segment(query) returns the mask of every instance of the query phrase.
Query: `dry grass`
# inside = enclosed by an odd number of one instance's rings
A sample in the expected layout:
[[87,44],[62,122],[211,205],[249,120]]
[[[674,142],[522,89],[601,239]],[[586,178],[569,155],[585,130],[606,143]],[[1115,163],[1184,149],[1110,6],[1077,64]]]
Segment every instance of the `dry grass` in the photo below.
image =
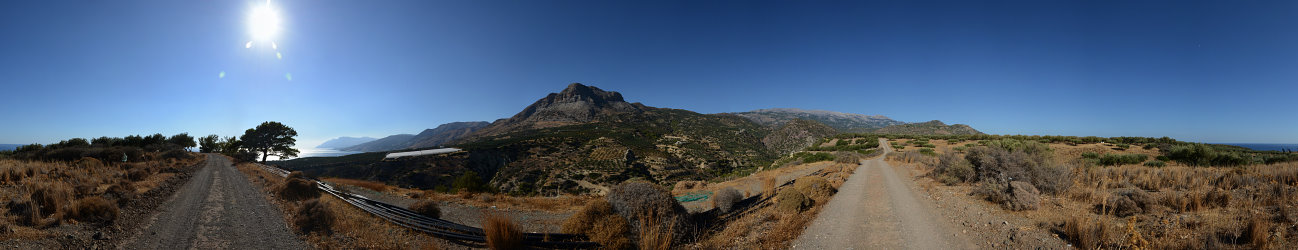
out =
[[386,184],[381,182],[362,180],[339,178],[322,178],[322,180],[333,183],[340,184],[349,185],[368,189],[379,192],[386,192],[392,190],[392,186]]
[[671,249],[673,241],[676,235],[676,223],[660,223],[659,219],[653,216],[640,216],[640,225],[643,225],[639,233],[638,242],[638,249],[649,250],[664,250]]
[[490,249],[522,249],[524,246],[524,239],[522,233],[509,217],[501,214],[493,213],[486,213],[484,217],[483,229],[485,234],[486,244]]
[[1082,249],[1094,249],[1098,248],[1104,244],[1110,233],[1109,227],[1105,225],[1103,218],[1094,218],[1091,216],[1073,216],[1064,224],[1064,231],[1068,239]]
[[440,208],[437,202],[428,200],[424,200],[415,203],[411,205],[409,209],[419,214],[430,217],[435,218],[441,218],[441,213]]
[[292,178],[290,177],[276,187],[275,192],[279,198],[289,201],[299,201],[313,199],[320,197],[321,193],[318,188],[318,185],[313,181],[300,178]]
[[326,234],[332,233],[332,227],[336,217],[333,209],[324,204],[317,199],[312,199],[301,203],[297,207],[292,215],[293,219],[292,225],[300,232],[305,234],[315,232]]
[[762,179],[762,193],[764,197],[774,197],[777,185],[776,181],[774,177],[768,177]]
[[66,209],[66,213],[68,217],[81,222],[101,224],[109,224],[116,220],[119,214],[119,208],[113,203],[100,197],[87,197],[77,201],[71,206]]

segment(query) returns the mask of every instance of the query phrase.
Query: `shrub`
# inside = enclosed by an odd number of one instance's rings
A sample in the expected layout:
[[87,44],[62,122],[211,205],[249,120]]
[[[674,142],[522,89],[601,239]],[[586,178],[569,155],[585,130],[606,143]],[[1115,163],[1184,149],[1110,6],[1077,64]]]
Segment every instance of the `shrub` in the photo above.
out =
[[1171,160],[1168,156],[1162,155],[1160,155],[1155,157],[1156,160],[1167,162],[1167,161],[1171,161]]
[[858,164],[861,157],[857,153],[842,151],[836,152],[834,158],[836,163],[853,164]]
[[1014,211],[1031,210],[1037,209],[1039,202],[1039,196],[1040,192],[1030,183],[1019,181],[1014,181],[1007,184],[1000,184],[989,182],[983,183],[973,191],[973,195],[980,196],[990,202],[1000,204],[1003,208]]
[[415,203],[410,206],[410,210],[411,210],[421,215],[427,216],[433,218],[440,218],[441,212],[438,204],[436,201],[428,200],[422,200]]
[[39,211],[35,202],[28,197],[14,199],[5,204],[9,213],[18,217],[16,221],[19,225],[35,226],[39,226],[43,218]]
[[765,197],[774,197],[777,186],[776,181],[773,177],[763,177],[762,180],[762,184],[763,190],[762,192]]
[[929,156],[936,156],[936,152],[931,148],[922,148],[917,151],[920,153]]
[[727,187],[716,192],[712,199],[714,207],[716,207],[720,211],[724,213],[730,212],[734,204],[743,199],[742,194],[739,193],[739,191],[733,188]]
[[954,153],[947,153],[940,156],[939,160],[932,173],[937,179],[945,184],[950,185],[963,182],[971,181],[974,177],[975,173],[971,164],[959,155]]
[[1094,152],[1085,152],[1081,154],[1081,157],[1087,159],[1097,159],[1099,158],[1099,154]]
[[100,197],[93,196],[78,200],[74,205],[68,208],[67,215],[71,218],[82,222],[104,224],[108,224],[112,222],[118,217],[119,211],[116,205]]
[[162,154],[161,157],[164,159],[190,159],[195,157],[187,151],[180,149],[171,149]]
[[117,183],[113,184],[106,189],[104,195],[108,198],[112,199],[116,201],[118,205],[123,205],[127,204],[130,200],[135,198],[136,195],[135,190],[131,183],[125,180],[118,180]]
[[1099,164],[1107,166],[1114,166],[1130,164],[1138,164],[1145,161],[1149,156],[1142,154],[1105,154],[1099,158]]
[[521,249],[524,247],[523,243],[524,239],[523,234],[511,220],[503,215],[494,213],[489,213],[484,217],[483,229],[486,237],[486,244],[489,249]]
[[99,168],[104,166],[102,162],[97,159],[89,157],[83,157],[74,164],[82,168],[92,169]]
[[1157,160],[1154,160],[1146,162],[1142,165],[1146,166],[1151,167],[1162,167],[1166,166],[1166,163],[1163,161]]
[[1267,249],[1270,236],[1270,225],[1264,218],[1258,217],[1254,217],[1250,222],[1243,233],[1244,238],[1248,240],[1250,244],[1252,244],[1255,249]]
[[486,191],[487,190],[486,186],[482,183],[481,179],[477,173],[473,171],[467,171],[463,173],[452,182],[452,187],[453,191],[465,191],[473,193]]
[[[686,210],[665,190],[652,184],[644,182],[632,181],[613,187],[607,196],[608,201],[615,212],[631,223],[632,234],[639,234],[644,227],[640,222],[646,221],[647,217],[652,217],[654,221],[662,223],[670,223],[674,229],[686,229],[687,218]],[[683,234],[675,237],[683,237]]]
[[334,212],[323,202],[318,199],[311,199],[302,203],[294,213],[293,224],[300,232],[304,233],[319,232],[329,234],[332,232],[331,227],[333,225],[335,218]]
[[306,180],[301,178],[286,178],[285,182],[278,186],[275,193],[282,199],[288,201],[297,201],[313,199],[320,197],[320,192],[315,181]]
[[795,188],[786,188],[778,191],[776,198],[776,207],[779,211],[787,213],[797,213],[806,210],[812,206],[812,200]]
[[[1114,215],[1120,217],[1125,217],[1142,213],[1151,210],[1149,209],[1158,202],[1146,192],[1142,190],[1133,188],[1121,188],[1113,191],[1106,202],[1109,210]],[[1097,204],[1096,207],[1101,208],[1101,204]],[[1099,211],[1103,213],[1106,211]]]
[[826,200],[831,197],[836,191],[828,182],[824,177],[816,176],[804,176],[795,180],[793,187],[803,194],[813,199],[820,200]]
[[561,227],[561,232],[569,234],[584,234],[594,242],[598,243],[603,247],[607,249],[629,249],[631,246],[631,241],[629,237],[630,230],[629,225],[625,219],[614,212],[612,207],[609,202],[603,199],[593,199],[579,211],[564,221]]
[[141,181],[145,179],[151,175],[150,171],[141,167],[139,168],[133,168],[127,171],[127,178],[132,181]]

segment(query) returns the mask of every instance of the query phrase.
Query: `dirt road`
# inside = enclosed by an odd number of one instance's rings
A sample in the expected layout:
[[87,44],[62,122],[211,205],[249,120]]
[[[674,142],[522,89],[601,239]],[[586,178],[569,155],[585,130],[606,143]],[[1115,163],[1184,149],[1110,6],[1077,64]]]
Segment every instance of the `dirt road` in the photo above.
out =
[[[882,156],[871,160],[863,160],[862,164],[844,184],[812,223],[792,244],[794,249],[972,249],[977,247],[963,237],[954,233],[950,225],[937,216],[932,201],[921,196],[908,175],[904,176],[884,161]],[[881,139],[885,153],[892,151],[887,142]]]
[[205,165],[167,201],[159,207],[159,212],[145,222],[146,226],[124,241],[119,248],[128,249],[306,249],[310,247],[295,237],[283,220],[283,214],[268,201],[246,178],[235,169],[227,158],[208,153]]

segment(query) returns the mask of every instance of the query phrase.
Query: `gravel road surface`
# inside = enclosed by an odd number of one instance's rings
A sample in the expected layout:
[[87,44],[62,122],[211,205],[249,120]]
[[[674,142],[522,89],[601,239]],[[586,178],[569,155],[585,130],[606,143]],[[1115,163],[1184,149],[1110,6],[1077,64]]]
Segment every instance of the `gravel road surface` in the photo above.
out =
[[284,221],[283,214],[266,199],[246,178],[235,169],[227,158],[213,154],[208,154],[206,164],[168,200],[159,207],[159,212],[145,222],[145,226],[120,245],[124,249],[310,249],[308,245],[296,238]]
[[[977,247],[966,239],[954,233],[951,226],[937,216],[932,201],[920,195],[909,176],[901,176],[881,157],[869,160],[863,160],[862,164],[844,184],[812,223],[792,245],[794,249],[972,249]],[[885,154],[892,151],[885,140],[881,139]]]

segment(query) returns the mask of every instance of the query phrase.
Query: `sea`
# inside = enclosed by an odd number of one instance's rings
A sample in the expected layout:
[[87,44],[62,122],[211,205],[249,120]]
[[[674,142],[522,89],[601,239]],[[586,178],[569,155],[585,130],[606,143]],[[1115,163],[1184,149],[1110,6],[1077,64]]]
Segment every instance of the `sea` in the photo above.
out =
[[[328,148],[296,148],[300,151],[297,158],[316,157],[331,157],[347,155],[361,153],[365,153],[358,151],[342,151],[334,149]],[[277,158],[279,157],[270,156],[267,160],[281,160]]]
[[1293,151],[1298,151],[1298,144],[1278,144],[1256,143],[1215,143],[1218,144],[1239,146],[1261,151],[1280,151],[1283,149],[1287,149]]

